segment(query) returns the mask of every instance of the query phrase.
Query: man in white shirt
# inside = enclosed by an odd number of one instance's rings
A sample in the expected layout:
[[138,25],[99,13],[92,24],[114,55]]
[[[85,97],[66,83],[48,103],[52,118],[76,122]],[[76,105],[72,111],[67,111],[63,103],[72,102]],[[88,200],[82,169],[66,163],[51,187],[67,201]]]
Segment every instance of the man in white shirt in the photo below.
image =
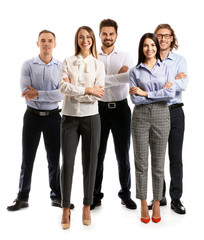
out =
[[136,204],[130,197],[131,176],[130,175],[129,151],[130,143],[130,132],[131,112],[127,102],[128,88],[127,83],[129,82],[128,69],[132,67],[132,59],[128,54],[115,49],[114,44],[117,38],[117,24],[114,20],[106,19],[100,23],[100,36],[102,44],[101,50],[98,53],[98,59],[104,62],[106,72],[105,85],[105,92],[104,96],[99,103],[99,110],[101,121],[101,141],[98,156],[98,161],[94,192],[94,202],[91,209],[101,205],[101,200],[105,194],[101,193],[103,174],[103,164],[105,156],[108,138],[110,129],[112,133],[114,142],[116,156],[118,163],[119,177],[121,188],[118,195],[121,199],[121,203],[130,209],[136,209]]

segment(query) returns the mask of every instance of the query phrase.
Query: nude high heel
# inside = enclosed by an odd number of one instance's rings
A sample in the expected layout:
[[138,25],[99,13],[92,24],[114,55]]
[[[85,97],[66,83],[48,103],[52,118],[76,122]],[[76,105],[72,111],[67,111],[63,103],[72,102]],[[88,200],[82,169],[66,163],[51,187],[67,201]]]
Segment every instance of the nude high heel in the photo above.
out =
[[65,230],[70,228],[70,218],[71,212],[69,208],[63,208],[62,220],[61,223],[62,229],[64,229]]
[[90,225],[91,225],[91,219],[90,210],[90,206],[84,205],[83,209],[83,213],[82,220],[83,224],[87,226]]

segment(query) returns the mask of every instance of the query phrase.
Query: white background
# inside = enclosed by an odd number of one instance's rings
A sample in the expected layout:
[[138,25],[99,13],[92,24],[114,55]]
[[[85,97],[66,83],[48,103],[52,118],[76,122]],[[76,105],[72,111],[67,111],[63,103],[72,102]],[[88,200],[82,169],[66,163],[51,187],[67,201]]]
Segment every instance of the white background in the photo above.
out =
[[[133,0],[117,1],[105,0],[101,1],[93,0],[76,1],[62,0],[37,0],[33,1],[25,0],[8,0],[0,5],[0,29],[1,33],[0,42],[0,79],[1,83],[0,100],[1,121],[0,130],[1,145],[0,170],[0,235],[1,239],[56,239],[125,239],[180,239],[184,237],[192,238],[202,232],[203,210],[203,171],[204,167],[203,150],[203,136],[204,132],[202,114],[202,92],[204,86],[203,71],[203,8],[201,0],[187,1],[170,0],[172,1],[150,0],[139,1]],[[16,212],[9,212],[5,209],[15,199],[18,189],[21,160],[21,136],[23,115],[26,107],[24,101],[21,97],[19,82],[21,66],[24,61],[38,55],[39,51],[36,45],[38,33],[44,29],[48,29],[56,33],[57,39],[57,46],[54,52],[54,57],[62,61],[66,57],[74,54],[74,36],[77,28],[83,25],[88,25],[93,29],[97,38],[97,47],[100,48],[100,40],[98,36],[98,28],[100,21],[106,18],[111,18],[117,21],[119,26],[119,34],[116,47],[131,54],[135,65],[137,61],[137,52],[139,39],[145,32],[153,32],[156,26],[161,23],[169,23],[175,30],[180,46],[177,52],[186,58],[188,65],[189,85],[184,95],[186,126],[183,156],[184,170],[184,191],[182,199],[187,210],[187,214],[183,216],[176,214],[170,210],[170,200],[168,192],[169,180],[168,156],[166,160],[166,166],[167,194],[168,206],[161,209],[162,222],[158,224],[150,223],[146,225],[140,222],[140,203],[135,198],[135,184],[133,151],[131,145],[130,154],[132,177],[132,198],[138,203],[138,209],[133,211],[127,209],[120,204],[120,200],[117,196],[119,185],[116,160],[111,135],[109,140],[105,163],[103,190],[105,194],[101,207],[92,212],[92,225],[88,227],[82,226],[82,200],[83,196],[81,163],[79,146],[76,160],[72,196],[72,201],[76,207],[71,216],[71,230],[62,231],[60,224],[61,218],[61,209],[50,207],[47,164],[43,141],[41,141],[37,154],[34,169],[29,204],[29,208]],[[149,179],[148,200],[152,199],[151,182],[151,176]],[[131,108],[133,108],[133,104],[129,101]]]

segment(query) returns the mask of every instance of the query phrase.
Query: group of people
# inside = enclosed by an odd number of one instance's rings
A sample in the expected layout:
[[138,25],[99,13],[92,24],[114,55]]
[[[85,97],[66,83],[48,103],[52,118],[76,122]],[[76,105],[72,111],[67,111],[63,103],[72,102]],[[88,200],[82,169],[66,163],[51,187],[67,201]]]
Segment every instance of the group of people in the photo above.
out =
[[[169,153],[171,181],[170,185],[171,209],[180,214],[185,214],[186,211],[180,200],[182,193],[182,180],[183,176],[182,161],[182,150],[184,131],[184,119],[182,93],[187,87],[188,80],[186,63],[185,58],[171,51],[178,48],[177,37],[169,24],[159,24],[153,33],[145,33],[140,40],[138,52],[138,63],[134,67],[130,55],[115,48],[115,43],[118,36],[118,25],[113,19],[104,19],[99,25],[99,34],[102,44],[101,49],[97,52],[95,35],[92,29],[87,26],[80,27],[75,34],[75,56],[67,57],[62,63],[54,58],[52,52],[56,45],[56,38],[53,32],[44,30],[39,33],[37,44],[40,50],[39,56],[23,63],[20,80],[22,95],[25,99],[27,106],[24,118],[22,141],[22,161],[18,196],[13,205],[6,208],[10,211],[15,211],[28,206],[29,194],[31,187],[31,179],[34,161],[41,134],[43,134],[48,163],[51,204],[62,208],[62,229],[70,229],[71,211],[75,206],[71,202],[71,195],[73,172],[76,152],[80,137],[82,146],[83,184],[84,191],[82,220],[84,225],[91,225],[91,210],[100,205],[104,195],[102,191],[103,169],[109,133],[112,132],[116,157],[118,164],[119,179],[121,188],[118,193],[121,203],[130,209],[136,209],[137,205],[131,198],[131,181],[129,155],[131,133],[133,143],[136,179],[136,197],[141,200],[141,221],[147,224],[150,220],[149,212],[152,208],[152,221],[156,223],[161,220],[160,206],[166,206],[166,184],[164,178],[164,163],[167,144]],[[148,206],[147,202],[148,153],[150,147],[151,155],[153,199]],[[134,107],[132,116],[127,99],[129,93]],[[62,120],[58,104],[63,99],[62,114]],[[60,147],[62,154],[62,165],[60,170]]]

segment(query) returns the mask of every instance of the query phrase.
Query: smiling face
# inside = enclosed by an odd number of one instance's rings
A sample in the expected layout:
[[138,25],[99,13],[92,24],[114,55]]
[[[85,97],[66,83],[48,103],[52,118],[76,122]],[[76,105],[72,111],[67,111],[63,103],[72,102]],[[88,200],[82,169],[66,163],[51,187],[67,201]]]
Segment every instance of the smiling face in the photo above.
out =
[[80,47],[81,51],[89,51],[89,53],[91,53],[91,49],[92,43],[93,43],[92,38],[88,31],[84,29],[81,29],[78,34],[78,46]]
[[54,49],[56,45],[55,38],[53,35],[54,34],[48,33],[42,33],[39,37],[37,43],[37,45],[40,49],[40,54],[47,55],[51,55],[53,50]]
[[162,28],[160,29],[156,32],[160,47],[160,51],[165,51],[170,49],[171,43],[173,41],[173,37],[171,31],[169,29],[165,28]]
[[143,46],[143,53],[146,59],[149,59],[156,58],[157,48],[155,43],[152,39],[148,38],[147,37],[144,41]]
[[109,27],[102,27],[100,33],[100,35],[99,35],[101,39],[102,45],[108,48],[113,46],[116,41],[117,37],[118,36],[114,27],[113,27],[107,26]]

